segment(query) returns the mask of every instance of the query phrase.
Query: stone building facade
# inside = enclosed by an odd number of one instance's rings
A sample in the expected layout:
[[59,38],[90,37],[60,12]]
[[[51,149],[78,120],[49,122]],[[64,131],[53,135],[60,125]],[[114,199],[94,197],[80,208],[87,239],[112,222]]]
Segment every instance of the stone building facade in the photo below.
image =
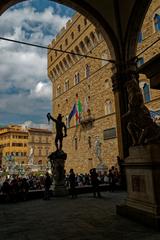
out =
[[46,166],[48,159],[48,155],[53,151],[52,136],[52,132],[46,129],[30,128],[25,128],[19,125],[8,125],[8,126],[0,128],[0,154],[1,158],[0,161],[0,165],[1,167],[5,165],[5,161],[9,161],[12,159],[19,164],[28,164],[29,162],[29,157],[31,154],[31,150],[33,155],[33,160],[32,164],[42,166]]
[[[108,168],[117,164],[118,148],[116,129],[116,120],[114,98],[112,90],[112,64],[109,49],[100,32],[83,16],[77,12],[66,25],[48,47],[61,50],[64,52],[55,51],[50,49],[48,52],[48,75],[52,83],[53,101],[53,116],[56,117],[60,112],[63,116],[63,120],[66,124],[68,128],[68,136],[64,140],[63,149],[68,155],[66,163],[66,167],[67,173],[70,168],[74,168],[77,173],[88,172],[91,168],[96,167],[102,163]],[[156,0],[153,1],[146,15],[138,41],[137,48],[138,61],[137,64],[139,66],[150,59],[156,54],[160,52],[160,40],[151,46],[160,36],[159,22],[157,25],[157,19],[160,15],[160,3]],[[140,86],[143,92],[145,101],[148,108],[157,112],[160,111],[160,92],[150,88],[150,81],[142,73],[140,76]],[[76,114],[70,119],[72,109],[74,114],[76,105]],[[96,58],[91,58],[80,55],[94,56]],[[73,54],[66,53],[71,51]],[[79,55],[73,55],[77,52]],[[144,51],[148,46],[148,50]],[[100,153],[98,157],[98,150]]]
[[28,154],[29,156],[29,151],[33,150],[33,160],[34,164],[38,165],[42,165],[46,166],[48,159],[49,154],[53,151],[53,141],[52,132],[46,129],[29,128],[28,131]]

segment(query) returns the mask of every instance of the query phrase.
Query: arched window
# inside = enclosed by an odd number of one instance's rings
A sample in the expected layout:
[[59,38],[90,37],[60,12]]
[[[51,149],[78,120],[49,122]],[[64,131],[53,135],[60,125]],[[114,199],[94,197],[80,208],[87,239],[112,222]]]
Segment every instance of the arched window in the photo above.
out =
[[92,147],[91,140],[91,136],[89,136],[88,139],[88,145],[90,149]]
[[63,61],[65,69],[69,68],[68,67],[68,64],[65,58],[63,58]]
[[74,77],[74,83],[75,85],[79,83],[80,81],[80,74],[78,73],[76,73]]
[[150,100],[150,89],[148,84],[146,82],[143,87],[144,100],[145,102],[149,102]]
[[102,66],[103,66],[109,63],[109,62],[105,60],[106,59],[108,58],[108,55],[106,51],[104,51],[101,56],[102,60],[103,58],[104,60],[101,61]]
[[60,66],[56,65],[56,68],[57,70],[59,76],[61,72],[59,67]]
[[160,31],[160,14],[156,13],[154,17],[154,24],[155,30],[156,32]]
[[71,35],[72,41],[74,38],[74,32],[72,32]]
[[90,48],[92,47],[91,42],[88,36],[87,35],[84,39],[84,41],[87,47]]
[[138,67],[140,67],[143,63],[144,65],[144,59],[145,58],[141,57],[139,59],[138,57],[137,66]]
[[69,88],[69,80],[66,80],[64,84],[64,91],[67,91]]
[[[75,49],[75,53],[81,54],[80,50],[78,46],[76,46]],[[77,59],[79,59],[81,57],[78,55],[76,55]]]
[[83,53],[86,53],[86,49],[84,43],[81,41],[79,45],[80,45],[80,47]]
[[54,71],[55,76],[57,76],[57,72],[55,68],[53,68],[53,73]]
[[65,42],[66,47],[68,44],[68,39],[66,37]]
[[143,40],[143,36],[142,32],[139,32],[138,37],[138,43],[142,43]]
[[[72,60],[75,61],[77,60],[77,56],[75,54],[71,54]],[[73,52],[75,51],[71,50],[72,53],[75,53]]]
[[96,32],[99,40],[102,40],[103,39],[102,35],[100,31],[96,29]]
[[89,78],[90,74],[90,66],[87,64],[86,63],[85,70],[85,77],[88,78]]
[[74,141],[75,139],[75,150],[79,149],[78,148],[78,144],[77,137],[75,137]]
[[62,62],[61,63],[61,60],[59,64],[63,73],[64,69]]
[[70,66],[72,65],[72,61],[70,56],[71,55],[67,54],[67,60]]
[[97,43],[96,37],[95,36],[93,32],[91,32],[90,35],[90,37],[94,45]]
[[81,26],[79,24],[77,28],[78,30],[79,33],[81,30]]
[[112,112],[112,104],[111,100],[106,100],[105,105],[105,115],[111,114]]
[[59,96],[61,93],[61,88],[59,84],[57,88],[57,92],[56,96]]

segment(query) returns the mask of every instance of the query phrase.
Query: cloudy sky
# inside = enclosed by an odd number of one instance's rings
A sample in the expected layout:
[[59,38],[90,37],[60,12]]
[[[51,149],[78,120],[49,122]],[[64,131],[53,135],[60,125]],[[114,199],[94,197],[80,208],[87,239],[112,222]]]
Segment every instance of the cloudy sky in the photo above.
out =
[[[30,120],[36,123],[46,123],[46,113],[51,111],[51,84],[47,76],[47,50],[27,46],[4,41],[0,40],[0,120],[0,125],[12,123],[21,123],[25,121]],[[0,36],[3,37],[47,46],[74,13],[73,10],[53,2],[45,0],[35,0],[33,1],[27,1],[8,9],[0,18]]]

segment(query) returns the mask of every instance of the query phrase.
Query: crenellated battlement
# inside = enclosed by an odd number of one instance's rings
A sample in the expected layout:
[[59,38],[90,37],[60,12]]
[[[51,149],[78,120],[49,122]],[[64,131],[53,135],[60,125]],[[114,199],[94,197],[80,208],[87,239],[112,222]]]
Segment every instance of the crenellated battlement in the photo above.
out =
[[55,43],[56,45],[57,43],[66,33],[69,29],[74,23],[81,15],[77,12],[76,12],[71,19],[68,20],[66,24],[60,31],[52,41],[52,46],[50,44],[50,48],[51,47],[54,47]]

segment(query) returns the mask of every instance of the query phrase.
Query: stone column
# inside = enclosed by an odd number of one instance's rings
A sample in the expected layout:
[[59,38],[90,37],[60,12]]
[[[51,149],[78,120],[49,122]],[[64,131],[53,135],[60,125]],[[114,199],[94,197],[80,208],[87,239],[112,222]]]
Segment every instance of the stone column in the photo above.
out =
[[[126,92],[124,86],[125,83],[128,79],[130,74],[121,72],[117,72],[113,74],[112,79],[112,85],[114,94],[116,117],[117,133],[118,143],[119,155],[121,159],[124,159],[127,155],[128,157],[129,142],[128,135],[122,123],[122,115],[127,111],[128,105],[128,100]],[[115,67],[113,70],[114,71]]]

